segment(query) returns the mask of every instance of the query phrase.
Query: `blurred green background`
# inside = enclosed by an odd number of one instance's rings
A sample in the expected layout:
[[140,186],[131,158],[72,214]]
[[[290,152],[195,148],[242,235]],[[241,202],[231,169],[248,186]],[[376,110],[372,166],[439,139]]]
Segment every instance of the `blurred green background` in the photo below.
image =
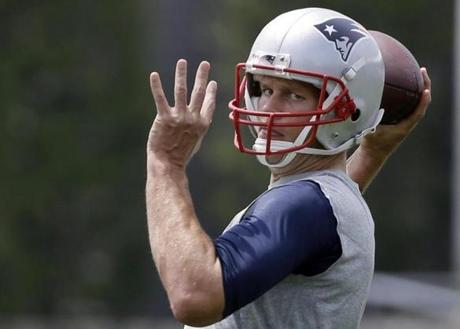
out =
[[212,78],[219,82],[218,106],[212,126],[199,154],[191,162],[189,170],[192,191],[200,219],[211,236],[219,234],[233,214],[267,187],[269,174],[255,159],[238,153],[232,146],[233,133],[228,118],[227,104],[232,95],[234,64],[245,60],[257,32],[271,19],[282,12],[303,7],[324,7],[337,10],[356,19],[369,29],[380,30],[397,38],[413,52],[420,64],[427,67],[433,83],[433,102],[425,119],[393,156],[365,196],[374,214],[377,244],[376,266],[378,271],[401,272],[445,272],[450,270],[450,204],[453,59],[453,1],[415,0],[358,1],[200,0],[130,0],[112,1],[2,0],[0,4],[0,142],[0,314],[10,316],[25,314],[55,315],[110,314],[117,316],[170,316],[167,300],[152,261],[148,243],[144,205],[145,149],[146,136],[155,114],[147,77],[151,71],[159,71],[168,92],[172,90],[174,65],[178,58],[187,58],[192,72],[203,58],[213,65]]

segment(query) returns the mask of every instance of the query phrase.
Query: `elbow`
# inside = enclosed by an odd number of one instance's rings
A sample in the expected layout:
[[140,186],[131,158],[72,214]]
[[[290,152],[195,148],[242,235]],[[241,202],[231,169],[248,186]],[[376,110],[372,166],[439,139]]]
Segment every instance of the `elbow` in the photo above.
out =
[[192,294],[182,294],[181,296],[170,301],[171,309],[176,320],[188,326],[201,327],[210,325],[222,319],[223,307],[223,301],[221,302],[210,296],[199,296]]

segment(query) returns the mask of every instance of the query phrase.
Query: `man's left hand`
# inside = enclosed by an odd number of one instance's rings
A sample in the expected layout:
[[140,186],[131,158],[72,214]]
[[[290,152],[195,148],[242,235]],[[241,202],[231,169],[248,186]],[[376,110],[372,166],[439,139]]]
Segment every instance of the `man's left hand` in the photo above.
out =
[[157,115],[150,130],[147,146],[147,156],[149,165],[160,163],[164,165],[171,165],[181,168],[185,168],[189,160],[199,148],[202,140],[210,125],[215,107],[217,85],[215,81],[207,82],[210,69],[210,64],[204,60],[198,67],[193,90],[191,94],[190,103],[187,103],[187,61],[181,58],[177,63],[176,68],[174,93],[175,103],[174,107],[170,107],[164,93],[159,74],[154,71],[150,76],[150,83],[157,110]]

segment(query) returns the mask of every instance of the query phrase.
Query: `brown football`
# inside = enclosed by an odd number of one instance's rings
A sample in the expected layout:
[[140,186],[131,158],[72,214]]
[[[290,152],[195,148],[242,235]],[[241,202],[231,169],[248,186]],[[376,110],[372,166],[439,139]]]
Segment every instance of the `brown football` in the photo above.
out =
[[384,33],[377,31],[369,31],[371,35],[377,43],[382,54],[385,68],[385,81],[381,104],[381,108],[385,109],[381,124],[396,124],[411,114],[415,109],[420,99],[423,89],[423,78],[420,71],[420,67],[417,61],[410,51],[400,42],[394,38]]

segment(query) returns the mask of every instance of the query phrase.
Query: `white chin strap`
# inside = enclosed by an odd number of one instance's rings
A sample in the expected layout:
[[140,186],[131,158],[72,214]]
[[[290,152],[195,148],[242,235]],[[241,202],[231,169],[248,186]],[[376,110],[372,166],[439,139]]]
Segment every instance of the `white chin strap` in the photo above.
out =
[[[305,126],[299,134],[295,141],[293,142],[274,140],[271,141],[269,151],[274,152],[285,150],[289,148],[295,147],[300,145],[304,142],[308,135],[311,129],[311,126]],[[282,160],[274,164],[270,164],[267,160],[266,155],[256,155],[259,162],[271,168],[278,168],[283,167],[289,164],[294,158],[296,153],[300,153],[305,149],[301,149],[294,152],[287,153],[283,156]],[[258,152],[267,152],[267,139],[257,138],[254,143],[253,149]]]
[[[339,153],[361,143],[362,140],[367,134],[375,132],[377,126],[380,122],[384,114],[384,110],[380,109],[372,126],[366,129],[357,135],[335,148],[329,149],[320,149],[307,147],[285,154],[281,161],[273,164],[268,162],[266,155],[257,155],[257,158],[260,163],[271,168],[279,168],[287,166],[294,158],[298,154],[327,155],[331,155]],[[306,139],[311,129],[311,126],[305,126],[302,130],[294,142],[272,140],[270,144],[270,151],[275,152],[302,145]],[[267,148],[267,140],[262,138],[257,138],[254,143],[253,148],[255,151],[262,152],[266,152]]]

